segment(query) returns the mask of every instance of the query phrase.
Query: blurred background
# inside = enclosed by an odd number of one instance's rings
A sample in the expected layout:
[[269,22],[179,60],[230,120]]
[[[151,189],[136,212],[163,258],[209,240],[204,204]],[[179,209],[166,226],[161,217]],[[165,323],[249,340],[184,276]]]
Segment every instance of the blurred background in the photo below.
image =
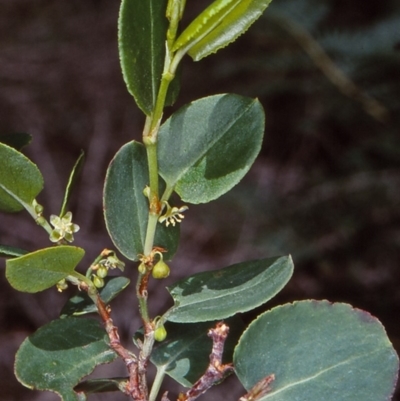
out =
[[[345,302],[369,311],[380,319],[396,349],[400,350],[400,3],[396,0],[274,0],[264,16],[243,36],[232,45],[198,63],[184,59],[181,94],[175,106],[166,110],[169,114],[189,101],[212,94],[228,92],[259,98],[266,111],[266,136],[260,156],[246,178],[228,194],[211,204],[191,206],[182,225],[182,242],[168,279],[151,287],[151,314],[158,315],[170,302],[165,286],[190,273],[217,268],[248,259],[292,254],[295,264],[294,278],[274,300],[255,311],[255,315],[279,303],[309,298]],[[58,213],[69,173],[82,148],[86,154],[86,163],[71,203],[74,220],[81,228],[75,243],[87,250],[85,261],[89,264],[104,247],[112,247],[102,217],[102,186],[108,163],[119,148],[130,139],[140,140],[144,119],[125,88],[120,71],[117,48],[117,22],[119,1],[103,0],[0,0],[0,133],[26,132],[33,136],[33,142],[23,150],[40,167],[45,179],[45,188],[38,201],[45,206],[45,214]],[[4,279],[4,260],[0,260],[0,400],[57,401],[57,395],[28,391],[17,382],[12,371],[15,352],[24,338],[40,326],[56,318],[69,293],[59,294],[54,288],[36,295],[16,293]],[[32,250],[49,245],[46,233],[38,228],[27,213],[13,215],[0,214],[0,243]],[[114,320],[127,344],[139,325],[134,296],[127,291],[113,302]],[[188,0],[186,21],[211,2]],[[98,395],[92,400],[127,399],[123,395]],[[230,381],[229,390],[242,396],[244,389]],[[218,399],[226,389],[212,392],[203,399]],[[128,262],[126,272],[134,279],[136,268]],[[112,374],[124,374],[120,365]]]

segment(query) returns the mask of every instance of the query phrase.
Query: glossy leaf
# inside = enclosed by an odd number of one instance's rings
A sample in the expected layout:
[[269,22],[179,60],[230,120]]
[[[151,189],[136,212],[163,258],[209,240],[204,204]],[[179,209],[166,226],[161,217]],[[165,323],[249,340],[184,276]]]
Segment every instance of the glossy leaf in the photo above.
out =
[[[124,256],[131,260],[138,260],[138,255],[143,253],[148,217],[148,200],[142,192],[149,183],[146,152],[144,146],[134,141],[123,146],[116,154],[107,171],[104,192],[104,213],[107,229],[114,244]],[[169,260],[176,251],[179,238],[179,228],[158,224],[156,233],[155,244],[168,250],[164,257]]]
[[177,39],[173,47],[174,51],[182,49],[186,52],[196,61],[216,52],[237,39],[242,34],[261,16],[263,12],[272,0],[216,0],[200,14],[192,22],[182,33]]
[[165,314],[167,320],[175,322],[199,322],[226,318],[240,312],[245,312],[263,304],[276,295],[288,282],[293,272],[293,264],[291,256],[250,261],[237,264],[218,270],[203,272],[186,278],[167,288],[174,300],[175,305]]
[[22,210],[28,205],[30,206],[32,202],[41,191],[43,187],[43,178],[37,166],[22,154],[16,150],[6,145],[0,143],[0,210],[7,212],[14,212]]
[[[118,27],[119,54],[124,79],[128,89],[134,98],[138,106],[146,115],[150,115],[154,107],[159,87],[164,64],[166,34],[168,23],[165,15],[167,0],[123,0],[121,4]],[[174,80],[170,88],[169,95],[166,101],[167,105],[173,103],[179,90],[179,82]]]
[[368,313],[340,303],[334,304],[327,301],[302,301],[277,307],[261,315],[250,325],[241,338],[234,355],[235,370],[244,387],[249,390],[260,380],[274,373],[275,379],[271,384],[269,392],[256,401],[306,401],[313,400],[336,401],[366,401],[389,400],[396,382],[398,369],[398,358],[380,322]]
[[28,253],[28,251],[18,248],[9,246],[1,245],[0,246],[0,257],[8,257],[13,258],[17,257],[22,256]]
[[73,189],[75,185],[80,172],[82,169],[84,161],[84,153],[82,150],[77,160],[74,165],[69,177],[61,208],[59,216],[63,217],[67,211],[66,209]]
[[[60,316],[61,317],[76,315],[76,316],[91,313],[97,312],[97,309],[93,302],[86,292],[79,291],[76,295],[69,299],[62,309]],[[130,282],[129,278],[123,277],[114,277],[110,278],[106,278],[104,287],[99,290],[99,294],[103,301],[107,304],[112,300],[128,286]]]
[[10,282],[11,286],[20,291],[32,293],[39,292],[51,287],[61,280],[72,274],[75,268],[84,256],[84,250],[80,248],[72,246],[56,246],[58,247],[47,248],[36,251],[17,258],[10,259],[6,261],[6,279]]
[[15,370],[18,380],[28,388],[46,391],[46,390],[58,393],[63,401],[79,401],[78,395],[73,389],[83,377],[91,373],[97,365],[111,362],[116,358],[116,354],[109,348],[106,333],[99,322],[94,320],[71,317],[63,319],[56,320],[42,327],[23,342],[16,355]]
[[236,95],[224,94],[200,99],[182,108],[175,113],[161,126],[159,136],[159,166],[160,174],[166,182],[168,187],[174,188],[184,201],[197,204],[207,202],[216,198],[227,192],[242,179],[253,163],[260,150],[264,131],[264,114],[261,104],[256,100]]
[[4,134],[0,135],[0,143],[6,144],[7,145],[17,150],[21,150],[22,148],[30,143],[32,139],[32,135],[25,133],[12,133],[10,134]]
[[[212,341],[207,334],[209,329],[215,327],[216,322],[184,324],[170,323],[166,323],[167,337],[165,341],[156,344],[152,354],[151,360],[158,368],[163,371],[183,386],[190,387],[203,375],[209,363],[209,357],[212,347]],[[233,351],[244,328],[242,321],[236,317],[226,321],[230,329],[224,348],[223,363],[231,363],[233,359]]]

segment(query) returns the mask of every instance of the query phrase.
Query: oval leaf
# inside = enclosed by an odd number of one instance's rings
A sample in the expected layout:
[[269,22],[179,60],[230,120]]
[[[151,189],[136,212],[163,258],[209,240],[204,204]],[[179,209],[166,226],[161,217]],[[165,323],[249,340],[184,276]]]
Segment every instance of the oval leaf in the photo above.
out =
[[17,257],[22,256],[28,253],[28,251],[18,248],[9,246],[1,245],[0,246],[0,257],[8,257],[13,258]]
[[14,212],[22,210],[27,205],[31,205],[36,196],[40,193],[43,187],[43,178],[37,166],[22,154],[16,150],[6,145],[0,143],[0,210],[7,212]]
[[[167,339],[160,343],[156,343],[152,353],[151,360],[157,367],[157,369],[162,370],[180,384],[187,387],[191,387],[205,372],[209,363],[209,357],[212,347],[212,340],[207,334],[209,329],[214,328],[217,322],[184,324],[166,323]],[[231,363],[233,359],[233,351],[244,329],[243,323],[239,318],[235,317],[225,321],[230,329],[224,348],[223,363]]]
[[276,295],[285,285],[289,280],[293,272],[293,264],[291,256],[251,261],[236,264],[219,270],[200,273],[184,279],[167,288],[174,300],[175,304],[164,316],[167,320],[175,322],[199,322],[226,318],[240,312],[246,312],[264,303]]
[[56,246],[58,247],[47,248],[15,258],[6,261],[6,277],[12,286],[19,291],[33,293],[41,291],[51,287],[61,280],[73,273],[75,268],[84,256],[84,250],[80,248],[71,246]]
[[193,20],[191,24],[183,31],[174,44],[173,49],[175,51],[182,49],[186,52],[196,61],[216,52],[237,39],[242,34],[261,16],[263,12],[272,0],[216,0],[207,8]]
[[[124,256],[131,260],[138,260],[138,255],[143,253],[148,217],[148,201],[143,193],[144,187],[149,184],[146,152],[145,147],[137,142],[133,141],[123,146],[116,154],[107,171],[104,190],[104,213],[107,229],[114,244]],[[169,260],[176,251],[179,237],[179,227],[169,227],[159,224],[156,233],[155,244],[168,250],[165,257]]]
[[396,382],[398,367],[398,358],[380,322],[368,313],[341,303],[333,304],[327,301],[302,301],[277,307],[261,315],[250,325],[241,338],[234,355],[235,370],[244,387],[249,390],[264,377],[274,374],[276,379],[271,383],[269,392],[256,400],[258,401],[308,401],[313,400],[336,401],[366,401],[389,400]]
[[63,401],[75,401],[79,399],[77,394],[73,389],[83,377],[91,373],[97,365],[111,362],[116,358],[116,354],[111,350],[106,339],[106,333],[98,321],[71,317],[54,321],[42,327],[23,342],[16,355],[15,372],[19,381],[28,388],[46,391],[52,391],[59,394]]
[[[165,15],[168,0],[123,0],[121,4],[118,26],[119,54],[123,76],[129,92],[134,98],[138,106],[146,115],[150,115],[154,107],[159,88],[162,73],[164,64],[166,33],[168,26],[168,22]],[[166,104],[171,104],[175,99],[179,90],[179,83],[176,79],[172,85]]]
[[[93,301],[86,292],[79,291],[76,295],[69,299],[62,309],[59,317],[64,317],[74,315],[78,316],[80,315],[97,312],[97,308]],[[129,285],[130,281],[127,277],[114,277],[112,278],[106,278],[104,287],[99,290],[99,293],[102,300],[107,304],[112,300]]]
[[160,174],[170,188],[174,188],[184,201],[195,204],[202,203],[215,199],[228,191],[242,179],[253,163],[261,148],[264,129],[264,114],[261,104],[256,100],[236,95],[226,94],[203,98],[184,107],[175,113],[161,126],[159,136],[159,166]]

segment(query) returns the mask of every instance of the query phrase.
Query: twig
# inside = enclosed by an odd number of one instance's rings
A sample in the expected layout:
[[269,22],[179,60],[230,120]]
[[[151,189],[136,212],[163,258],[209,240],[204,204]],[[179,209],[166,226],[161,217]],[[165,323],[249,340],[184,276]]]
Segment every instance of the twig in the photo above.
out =
[[138,364],[137,357],[121,345],[117,327],[114,325],[110,315],[111,310],[110,307],[105,304],[98,294],[97,295],[96,304],[99,314],[104,322],[105,328],[110,340],[110,346],[124,361],[129,374],[129,381],[124,391],[126,395],[130,395],[135,401],[147,401],[146,395],[141,390],[141,386],[139,385],[138,370]]
[[240,398],[239,401],[255,401],[263,396],[270,391],[270,386],[271,382],[275,380],[275,376],[276,375],[272,374],[268,376],[267,376],[254,385],[248,393]]
[[[225,341],[229,332],[229,328],[224,322],[219,322],[215,328],[209,330],[208,335],[213,341],[212,351],[210,355],[210,362],[206,371],[200,379],[184,394],[183,393],[179,394],[178,401],[193,401],[205,392],[216,383],[220,381],[233,371],[233,367],[232,364],[222,364],[222,357]],[[165,401],[167,400],[165,393],[165,397]]]

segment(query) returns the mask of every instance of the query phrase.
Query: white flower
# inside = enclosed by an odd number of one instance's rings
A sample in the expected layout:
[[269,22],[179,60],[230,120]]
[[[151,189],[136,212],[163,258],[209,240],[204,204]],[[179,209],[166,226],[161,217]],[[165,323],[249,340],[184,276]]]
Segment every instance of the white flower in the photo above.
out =
[[53,215],[50,216],[50,223],[54,228],[51,233],[50,237],[50,241],[57,242],[63,239],[69,242],[73,242],[74,239],[73,234],[79,231],[80,227],[72,222],[72,212],[67,212],[61,219],[59,216]]
[[166,205],[167,209],[164,215],[160,216],[159,218],[159,222],[161,223],[166,222],[166,223],[167,228],[170,224],[175,227],[176,222],[180,223],[184,217],[183,212],[184,212],[189,209],[188,208],[187,206],[183,206],[179,208],[177,207],[171,207],[165,200],[164,204]]

